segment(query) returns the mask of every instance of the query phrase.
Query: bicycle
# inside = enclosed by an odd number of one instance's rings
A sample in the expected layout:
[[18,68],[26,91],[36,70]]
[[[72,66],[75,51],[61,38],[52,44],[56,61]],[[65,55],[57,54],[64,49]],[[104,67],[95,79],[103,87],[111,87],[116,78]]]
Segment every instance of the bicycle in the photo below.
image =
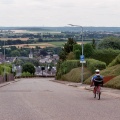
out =
[[97,94],[98,100],[100,100],[101,92],[101,85],[99,85],[94,87],[94,93],[93,91],[94,95],[94,97],[95,99]]

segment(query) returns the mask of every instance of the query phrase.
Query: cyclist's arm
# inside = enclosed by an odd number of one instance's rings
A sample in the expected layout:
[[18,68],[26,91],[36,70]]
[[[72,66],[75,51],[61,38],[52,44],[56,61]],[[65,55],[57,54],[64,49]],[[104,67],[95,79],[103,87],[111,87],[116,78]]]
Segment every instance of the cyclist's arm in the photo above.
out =
[[93,79],[95,78],[92,77],[90,86],[91,88],[94,84]]

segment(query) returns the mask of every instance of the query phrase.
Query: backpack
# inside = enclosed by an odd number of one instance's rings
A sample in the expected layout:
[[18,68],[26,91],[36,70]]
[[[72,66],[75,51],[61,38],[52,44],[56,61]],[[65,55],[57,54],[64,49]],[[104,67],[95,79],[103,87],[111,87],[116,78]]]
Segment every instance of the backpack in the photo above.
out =
[[99,76],[95,76],[94,80],[93,80],[96,85],[101,84],[103,84],[103,76],[102,78],[99,74]]

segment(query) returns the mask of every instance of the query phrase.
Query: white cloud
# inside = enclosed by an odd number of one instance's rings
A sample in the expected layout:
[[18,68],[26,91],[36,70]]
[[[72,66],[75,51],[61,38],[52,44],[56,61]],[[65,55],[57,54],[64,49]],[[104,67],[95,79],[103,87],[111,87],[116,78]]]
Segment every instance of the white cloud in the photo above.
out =
[[13,4],[14,2],[14,0],[0,0],[0,4]]
[[0,26],[48,26],[65,26],[69,23],[82,25],[85,26],[120,26],[119,20],[120,22],[120,15],[119,17],[120,11],[120,1],[118,0],[0,0],[0,14],[1,12],[0,19]]

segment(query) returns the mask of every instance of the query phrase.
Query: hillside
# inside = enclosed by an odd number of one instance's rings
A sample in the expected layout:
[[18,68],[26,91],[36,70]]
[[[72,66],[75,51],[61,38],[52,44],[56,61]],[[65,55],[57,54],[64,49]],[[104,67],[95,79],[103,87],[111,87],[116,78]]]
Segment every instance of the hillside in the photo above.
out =
[[[108,67],[100,72],[101,74],[104,78],[104,85],[105,87],[109,87],[113,88],[120,89],[120,64],[110,67]],[[79,67],[80,68],[75,68],[73,69],[68,73],[62,76],[61,80],[65,81],[76,82],[80,82],[81,74],[81,68]],[[92,77],[93,76],[95,75],[93,74],[86,68],[84,68],[84,72],[83,76],[84,80],[84,84],[90,84],[90,81]]]
[[[104,86],[114,88],[120,89],[120,64],[117,64],[117,65],[110,67],[108,67],[100,72],[103,77],[104,77],[104,82],[105,80]],[[93,75],[91,76],[83,82],[86,84],[90,84],[90,80]]]
[[[80,82],[81,74],[81,67],[79,68],[75,68],[73,69],[68,73],[62,76],[62,80],[66,81],[75,82]],[[83,77],[84,80],[88,78],[88,77],[92,75],[92,73],[86,68],[84,68],[84,72]]]

